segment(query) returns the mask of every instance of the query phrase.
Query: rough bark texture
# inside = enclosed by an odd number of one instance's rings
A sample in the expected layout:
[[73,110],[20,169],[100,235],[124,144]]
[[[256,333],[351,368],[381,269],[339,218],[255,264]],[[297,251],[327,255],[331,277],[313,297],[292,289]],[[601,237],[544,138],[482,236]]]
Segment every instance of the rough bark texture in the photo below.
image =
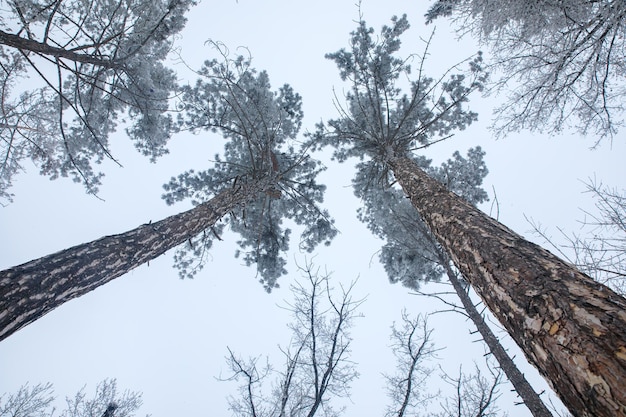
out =
[[460,299],[467,314],[472,321],[491,352],[520,397],[526,406],[534,417],[552,417],[552,413],[548,409],[539,396],[516,365],[503,347],[499,340],[491,330],[475,306],[456,275],[452,270],[446,258],[441,260],[445,268],[450,282],[455,290]]
[[269,188],[270,181],[266,179],[258,181],[246,183],[238,187],[221,192],[214,198],[185,212],[168,217],[158,222],[145,224],[125,233],[105,237],[52,254],[0,272],[0,340],[41,317],[51,310],[100,286],[157,257],[215,224],[221,217],[240,206],[256,198],[258,194]]
[[496,317],[507,330],[528,358],[547,380],[574,416],[603,417],[626,416],[626,300],[605,286],[598,283],[544,249],[526,240],[451,192],[427,175],[410,158],[398,157],[387,160],[396,178],[425,222],[461,272]]

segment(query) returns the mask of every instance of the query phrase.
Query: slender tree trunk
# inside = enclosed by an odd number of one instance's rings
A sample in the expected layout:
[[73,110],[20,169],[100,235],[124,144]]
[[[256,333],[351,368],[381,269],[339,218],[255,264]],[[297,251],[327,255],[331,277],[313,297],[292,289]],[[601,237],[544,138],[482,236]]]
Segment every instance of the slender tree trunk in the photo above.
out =
[[154,223],[145,224],[122,234],[108,236],[55,253],[0,272],[0,341],[48,312],[66,302],[85,294],[106,283],[151,260],[182,243],[215,224],[224,215],[256,198],[260,192],[270,189],[271,182],[269,178],[249,182],[235,188],[225,190],[210,200],[185,212],[174,215]]
[[541,399],[503,347],[499,340],[488,326],[470,298],[457,276],[450,266],[446,256],[440,261],[446,270],[449,280],[460,299],[467,314],[474,324],[493,355],[509,380],[524,403],[534,417],[552,417],[552,413],[548,409]]
[[602,284],[598,283],[544,249],[526,240],[448,190],[421,170],[411,159],[404,157],[391,157],[388,162],[397,180],[427,225],[459,270],[470,283],[491,311],[507,330],[531,362],[547,380],[574,416],[603,417],[626,416],[626,300]]

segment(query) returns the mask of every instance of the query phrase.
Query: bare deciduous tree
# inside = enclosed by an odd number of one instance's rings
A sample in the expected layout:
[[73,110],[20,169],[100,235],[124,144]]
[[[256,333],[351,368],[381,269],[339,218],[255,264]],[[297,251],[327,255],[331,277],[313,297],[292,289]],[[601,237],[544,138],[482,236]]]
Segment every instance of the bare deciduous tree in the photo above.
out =
[[427,408],[430,401],[438,395],[430,391],[427,386],[434,370],[427,362],[434,360],[437,350],[432,340],[432,330],[428,326],[428,316],[410,317],[406,310],[402,310],[400,326],[393,324],[390,347],[396,359],[396,370],[394,374],[385,374],[388,394],[390,401],[385,416],[390,417],[401,417],[412,415],[415,410]]
[[[391,402],[385,415],[389,417],[402,417],[422,415],[437,417],[493,417],[500,414],[497,403],[502,377],[500,369],[486,360],[487,375],[476,363],[474,374],[464,374],[460,368],[458,377],[452,377],[443,372],[441,376],[442,381],[452,386],[452,395],[444,395],[440,392],[434,392],[430,387],[433,383],[433,373],[435,368],[428,363],[436,359],[437,349],[432,341],[432,330],[428,325],[428,316],[419,315],[412,317],[403,310],[400,326],[392,326],[391,347],[396,358],[396,373],[392,376],[387,376],[387,387]],[[441,398],[437,405],[433,400]]]
[[5,394],[0,397],[0,417],[43,417],[53,415],[50,409],[54,399],[52,384],[47,383],[45,384],[37,384],[31,387],[28,384],[21,386],[17,392],[12,394]]
[[[223,380],[240,382],[238,394],[229,399],[230,408],[236,416],[268,417],[307,416],[321,415],[335,417],[342,413],[331,405],[332,400],[349,396],[351,381],[358,376],[356,366],[350,359],[350,336],[348,332],[361,301],[351,297],[353,286],[342,290],[339,298],[333,297],[328,274],[321,277],[309,262],[302,270],[306,282],[295,284],[292,288],[296,301],[289,305],[295,319],[289,326],[293,337],[287,349],[280,349],[286,360],[282,370],[277,370],[261,357],[243,359],[228,349],[227,363],[232,374]],[[447,403],[460,401],[466,410],[483,410],[479,416],[487,417],[496,408],[497,388],[501,381],[498,370],[489,369],[494,378],[483,378],[480,373],[471,376],[463,375],[457,386],[463,395],[458,401],[455,395],[435,406],[432,401],[441,395],[428,387],[432,382],[437,349],[434,344],[426,316],[411,317],[404,309],[399,323],[392,326],[390,349],[396,359],[396,370],[385,375],[386,387],[390,401],[385,413],[387,417],[406,417],[423,413],[440,416],[432,411],[439,406],[443,414]]]
[[445,399],[441,404],[442,411],[434,414],[434,417],[496,417],[502,414],[497,404],[497,400],[500,394],[498,389],[502,382],[503,375],[499,368],[492,364],[487,364],[488,376],[475,363],[475,371],[471,374],[464,373],[461,366],[457,377],[453,377],[444,373],[443,377],[444,381],[453,387],[454,395]]
[[564,242],[560,243],[550,236],[547,230],[538,223],[531,219],[527,219],[532,226],[535,233],[541,237],[564,257],[584,272],[599,282],[603,283],[622,295],[626,294],[626,196],[624,192],[604,185],[596,180],[591,180],[585,183],[588,192],[595,201],[595,212],[584,211],[584,217],[581,221],[581,231],[568,233],[563,228],[558,228],[560,235]]
[[[245,360],[235,355],[230,349],[227,362],[233,375],[226,379],[243,382],[239,388],[239,395],[229,399],[230,409],[238,416],[267,417],[304,416],[311,417],[319,413],[325,416],[336,416],[340,413],[332,407],[332,399],[349,396],[350,382],[358,376],[354,364],[350,359],[351,336],[349,332],[357,313],[357,309],[363,301],[352,299],[353,285],[341,289],[341,296],[335,299],[328,274],[320,275],[319,269],[315,269],[312,263],[307,263],[301,270],[304,282],[296,282],[291,288],[295,300],[288,306],[294,317],[289,327],[293,338],[288,347],[281,350],[285,357],[285,368],[281,371],[276,371],[268,365],[259,366],[259,357]],[[267,382],[272,384],[272,389],[268,390]]]
[[428,23],[441,16],[452,16],[460,34],[473,33],[491,50],[494,75],[492,88],[505,91],[508,95],[507,102],[496,110],[495,130],[502,134],[521,129],[542,130],[556,133],[572,121],[582,134],[592,133],[599,135],[598,144],[601,138],[614,135],[623,122],[624,100],[626,93],[624,86],[626,33],[626,6],[619,0],[500,0],[496,2],[485,0],[437,0],[426,15]]

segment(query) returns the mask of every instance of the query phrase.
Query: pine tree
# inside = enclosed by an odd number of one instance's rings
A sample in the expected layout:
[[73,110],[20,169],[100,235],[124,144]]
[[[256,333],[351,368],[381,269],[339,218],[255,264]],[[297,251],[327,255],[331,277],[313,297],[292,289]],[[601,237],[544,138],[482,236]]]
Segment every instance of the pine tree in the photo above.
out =
[[397,56],[400,45],[399,36],[409,27],[405,16],[392,19],[392,26],[384,26],[378,38],[362,20],[351,36],[349,52],[343,49],[327,56],[337,64],[342,79],[352,83],[340,118],[319,126],[315,137],[324,143],[336,146],[335,157],[341,161],[353,156],[368,159],[370,181],[385,184],[398,183],[432,234],[459,270],[520,347],[530,362],[537,367],[572,413],[577,416],[605,416],[626,415],[626,394],[623,389],[626,372],[626,300],[538,246],[531,243],[488,216],[424,172],[422,158],[413,155],[414,150],[428,146],[455,129],[463,129],[477,117],[464,107],[470,93],[481,88],[484,81],[480,55],[470,62],[470,74],[452,74],[446,79],[433,80],[423,75],[423,59],[417,75],[410,82],[410,94],[403,94],[395,84],[401,75],[410,79],[408,61]]
[[218,131],[227,139],[223,155],[217,156],[214,167],[198,173],[191,171],[182,174],[165,185],[165,201],[170,203],[187,198],[193,198],[195,208],[153,223],[145,224],[125,233],[101,238],[0,272],[0,339],[4,338],[69,300],[80,296],[108,282],[178,246],[175,263],[182,277],[191,277],[201,269],[214,239],[218,239],[227,224],[242,237],[238,244],[248,265],[256,265],[260,281],[268,292],[278,286],[277,279],[286,272],[283,254],[289,247],[290,229],[282,227],[283,220],[288,219],[304,227],[299,246],[310,253],[320,242],[328,244],[337,232],[327,212],[319,207],[323,199],[324,186],[315,182],[322,165],[305,154],[307,149],[296,149],[294,141],[300,128],[302,113],[300,96],[285,84],[278,92],[272,91],[267,74],[250,68],[250,62],[240,57],[234,60],[208,61],[200,72],[202,77],[195,86],[185,91],[182,109],[186,117],[180,120],[181,126]]
[[[486,323],[467,293],[466,283],[451,266],[446,253],[437,242],[401,190],[370,182],[365,163],[357,165],[360,169],[353,184],[356,194],[362,199],[364,206],[359,212],[359,218],[366,223],[371,231],[385,241],[378,257],[392,283],[401,283],[408,288],[418,291],[421,283],[432,281],[437,282],[446,277],[460,299],[466,316],[471,319],[489,349],[533,416],[538,417],[551,417],[550,412],[508,354]],[[478,147],[469,150],[467,157],[462,157],[458,151],[454,153],[453,157],[438,167],[431,166],[430,160],[420,158],[420,166],[441,183],[472,204],[476,205],[487,200],[487,193],[481,188],[482,180],[489,173],[483,160],[484,152]]]

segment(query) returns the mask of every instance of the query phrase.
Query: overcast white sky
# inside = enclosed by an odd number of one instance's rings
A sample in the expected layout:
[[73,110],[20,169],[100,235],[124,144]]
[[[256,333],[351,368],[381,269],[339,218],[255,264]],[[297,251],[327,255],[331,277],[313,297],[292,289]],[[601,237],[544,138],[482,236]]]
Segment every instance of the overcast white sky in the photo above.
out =
[[[86,384],[92,389],[102,378],[115,377],[121,387],[144,392],[144,413],[160,416],[228,415],[225,396],[235,388],[214,378],[226,371],[223,359],[227,345],[244,356],[268,354],[279,360],[277,345],[288,343],[287,313],[277,306],[290,299],[289,284],[297,275],[293,260],[303,262],[303,254],[293,253],[289,267],[294,274],[281,278],[281,289],[268,296],[254,278],[254,271],[233,257],[236,237],[229,235],[213,249],[213,259],[195,280],[181,281],[172,267],[171,253],[61,307],[0,343],[0,392],[14,391],[23,383],[53,382],[60,396],[72,394]],[[38,176],[35,168],[16,179],[14,203],[0,210],[0,268],[6,268],[105,235],[118,233],[188,208],[184,203],[170,208],[160,199],[162,183],[189,168],[203,169],[223,142],[219,137],[204,133],[197,136],[180,136],[171,141],[171,153],[153,166],[134,151],[121,133],[115,137],[113,152],[125,167],[103,164],[106,176],[99,200],[84,194],[83,189],[66,180],[52,182]],[[287,82],[304,97],[305,127],[311,129],[316,121],[337,116],[332,103],[332,88],[342,89],[335,65],[323,56],[344,47],[359,15],[354,0],[322,0],[315,2],[280,0],[203,1],[191,11],[189,22],[178,42],[182,58],[194,69],[213,52],[203,43],[209,39],[221,41],[233,49],[244,45],[252,52],[254,68],[266,69],[275,88]],[[474,97],[471,104],[481,121],[446,143],[429,148],[427,156],[441,162],[458,149],[463,153],[476,144],[484,147],[490,172],[484,188],[492,195],[496,189],[501,221],[523,235],[530,229],[524,214],[552,227],[576,228],[581,208],[592,207],[581,181],[593,176],[620,188],[625,174],[623,136],[593,152],[588,149],[592,142],[571,134],[551,138],[524,132],[496,142],[487,130],[491,108],[498,98]],[[349,282],[358,277],[357,295],[369,296],[354,330],[354,360],[360,364],[361,378],[356,382],[346,415],[382,415],[386,400],[381,372],[391,371],[392,357],[387,348],[390,324],[399,318],[402,307],[415,314],[438,307],[432,301],[410,295],[402,287],[390,285],[375,256],[380,244],[354,217],[359,203],[350,190],[351,168],[328,162],[324,180],[328,186],[327,203],[341,233],[328,249],[320,250],[314,262],[332,271],[337,282]],[[483,348],[469,332],[470,327],[460,315],[440,314],[430,320],[440,347],[441,367],[453,374],[461,361],[468,370],[474,360],[482,361]],[[403,37],[403,51],[420,54],[433,27],[424,27],[422,16],[429,2],[398,0],[363,0],[362,10],[365,20],[377,29],[395,14],[407,13],[413,28]],[[432,75],[476,51],[471,41],[457,42],[443,19],[438,25],[427,68]],[[512,402],[513,398],[506,395],[500,405],[513,416],[526,416],[528,412]],[[526,364],[525,371],[544,389],[542,382]],[[182,78],[194,81],[182,65],[177,66]],[[489,213],[490,203],[481,208]]]

